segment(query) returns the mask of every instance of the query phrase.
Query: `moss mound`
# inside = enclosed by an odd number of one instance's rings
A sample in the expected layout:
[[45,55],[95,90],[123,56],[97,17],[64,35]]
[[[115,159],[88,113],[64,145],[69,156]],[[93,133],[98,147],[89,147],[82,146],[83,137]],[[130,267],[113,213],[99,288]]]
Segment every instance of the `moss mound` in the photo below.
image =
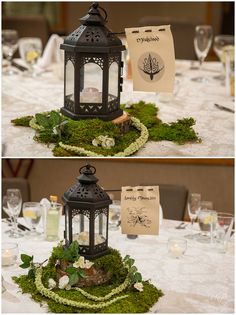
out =
[[[34,282],[34,277],[23,275],[19,277],[13,277],[13,280],[18,284],[22,291],[22,293],[29,293],[34,301],[41,303],[46,301],[50,312],[57,313],[141,313],[148,312],[150,308],[154,305],[163,294],[161,290],[158,289],[147,281],[143,281],[143,291],[141,292],[129,287],[124,291],[116,295],[118,296],[129,295],[126,299],[118,301],[108,306],[98,310],[89,310],[61,304],[43,296],[38,292]],[[84,290],[89,293],[98,296],[103,296],[109,293],[113,289],[123,282],[127,274],[127,270],[124,266],[120,253],[116,249],[109,248],[108,254],[99,258],[93,260],[94,264],[113,274],[112,278],[109,283],[92,287],[85,288]],[[55,268],[55,262],[62,257],[63,250],[62,246],[59,246],[54,249],[46,267],[43,268],[43,274],[42,281],[46,287],[49,278],[55,278],[56,269]],[[89,300],[79,292],[74,290],[69,291],[65,290],[54,289],[53,291],[61,297],[68,299],[87,303]]]
[[[106,122],[99,119],[90,119],[75,121],[59,114],[54,111],[48,112],[48,119],[43,119],[43,114],[36,114],[36,123],[42,127],[42,130],[38,130],[34,140],[47,144],[52,143],[56,144],[53,151],[54,156],[84,156],[84,153],[76,153],[67,151],[59,146],[59,142],[65,144],[83,148],[86,150],[95,152],[104,156],[113,156],[119,152],[123,152],[126,148],[139,138],[140,132],[136,129],[131,127],[128,133],[124,134],[120,133],[119,127],[111,122]],[[154,104],[141,101],[133,104],[128,109],[123,105],[120,106],[132,116],[137,118],[147,127],[149,134],[149,140],[156,141],[166,140],[174,142],[178,144],[184,144],[190,142],[201,142],[193,127],[196,121],[192,118],[185,118],[169,124],[163,122],[157,118],[158,109]],[[99,146],[97,147],[92,144],[92,140],[101,135],[110,137],[115,140],[115,146],[108,149]],[[10,121],[15,125],[29,127],[29,123],[33,116],[26,116]]]

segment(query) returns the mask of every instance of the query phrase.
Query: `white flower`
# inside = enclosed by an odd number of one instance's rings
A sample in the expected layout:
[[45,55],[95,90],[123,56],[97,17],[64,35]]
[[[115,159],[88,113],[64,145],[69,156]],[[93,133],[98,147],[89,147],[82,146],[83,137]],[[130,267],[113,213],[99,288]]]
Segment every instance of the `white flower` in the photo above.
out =
[[56,286],[56,281],[55,283],[54,279],[50,278],[48,281],[48,288],[51,289],[55,288]]
[[110,138],[106,136],[106,137],[103,138],[102,143],[101,142],[102,147],[109,149],[115,145],[115,140],[112,138]]
[[69,277],[66,275],[65,275],[59,279],[59,285],[58,285],[60,289],[63,289],[68,285],[69,281]]
[[137,282],[134,284],[134,288],[141,292],[142,290],[143,292],[143,286],[142,282]]
[[65,289],[68,290],[72,289],[71,288],[71,285],[67,284],[69,285],[66,285]]
[[78,260],[74,263],[73,262],[73,267],[77,268],[86,269],[90,269],[94,263],[89,261],[90,260],[85,260],[83,256],[80,256]]
[[100,145],[100,141],[99,141],[95,138],[94,140],[93,138],[92,145],[98,147],[96,146]]

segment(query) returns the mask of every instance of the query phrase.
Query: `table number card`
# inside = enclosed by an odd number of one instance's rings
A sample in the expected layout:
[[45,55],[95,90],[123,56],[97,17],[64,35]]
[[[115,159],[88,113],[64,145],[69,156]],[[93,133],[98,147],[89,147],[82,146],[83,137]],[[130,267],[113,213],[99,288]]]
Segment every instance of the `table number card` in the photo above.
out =
[[129,28],[125,29],[129,52],[130,54],[131,63],[133,78],[133,85],[134,91],[161,92],[173,92],[175,76],[175,59],[174,46],[172,34],[170,29],[170,25],[165,25],[163,26],[151,26],[136,28]]
[[122,188],[121,197],[121,228],[123,234],[144,235],[159,235],[159,186],[141,186],[133,187],[127,186]]

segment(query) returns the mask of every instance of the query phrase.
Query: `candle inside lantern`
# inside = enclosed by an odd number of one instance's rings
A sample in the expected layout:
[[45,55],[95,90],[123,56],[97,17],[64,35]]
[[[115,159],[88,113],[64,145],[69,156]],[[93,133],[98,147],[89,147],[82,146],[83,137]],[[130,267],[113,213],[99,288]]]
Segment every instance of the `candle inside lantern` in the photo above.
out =
[[[80,233],[78,233],[73,235],[73,240],[75,240],[81,245],[87,245],[88,247],[89,243],[89,233],[85,231],[84,231]],[[105,240],[103,236],[99,234],[95,233],[95,237],[94,244],[97,245],[103,243]]]
[[2,266],[8,266],[13,265],[16,261],[18,253],[18,245],[14,243],[4,243],[6,244],[2,244]]
[[91,87],[86,87],[88,88],[84,88],[80,94],[80,102],[83,103],[102,103],[102,94],[97,88]]
[[182,257],[186,250],[187,246],[187,241],[184,239],[178,239],[170,238],[168,241],[168,250],[171,257],[178,258]]

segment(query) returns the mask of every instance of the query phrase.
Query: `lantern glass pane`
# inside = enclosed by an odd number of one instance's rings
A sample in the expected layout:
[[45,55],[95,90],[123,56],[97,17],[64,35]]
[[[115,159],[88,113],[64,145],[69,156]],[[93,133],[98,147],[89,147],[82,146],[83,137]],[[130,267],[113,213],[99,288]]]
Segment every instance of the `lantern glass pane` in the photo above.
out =
[[118,91],[119,71],[118,64],[115,62],[114,62],[110,65],[109,70],[109,97],[108,101],[111,101],[118,97]]
[[102,103],[102,94],[103,76],[103,72],[101,68],[98,64],[92,63],[86,63],[81,70],[81,73],[83,73],[84,80],[83,85],[83,89],[81,93],[80,91],[80,103]]
[[66,86],[66,90],[65,95],[66,93],[66,98],[71,101],[74,102],[74,68],[73,64],[69,59],[66,65],[66,80],[65,84]]
[[106,240],[106,233],[107,217],[104,213],[100,213],[102,214],[97,215],[95,219],[95,231],[94,236],[95,234],[94,244],[97,245],[105,242]]
[[65,220],[66,226],[66,239],[69,240],[69,208],[67,207],[65,211],[65,216],[66,216],[65,218],[66,222]]
[[80,214],[78,214],[74,216],[72,220],[73,235],[72,237],[73,241],[76,240],[79,244],[80,245],[85,245],[89,246],[89,219],[86,215]]

